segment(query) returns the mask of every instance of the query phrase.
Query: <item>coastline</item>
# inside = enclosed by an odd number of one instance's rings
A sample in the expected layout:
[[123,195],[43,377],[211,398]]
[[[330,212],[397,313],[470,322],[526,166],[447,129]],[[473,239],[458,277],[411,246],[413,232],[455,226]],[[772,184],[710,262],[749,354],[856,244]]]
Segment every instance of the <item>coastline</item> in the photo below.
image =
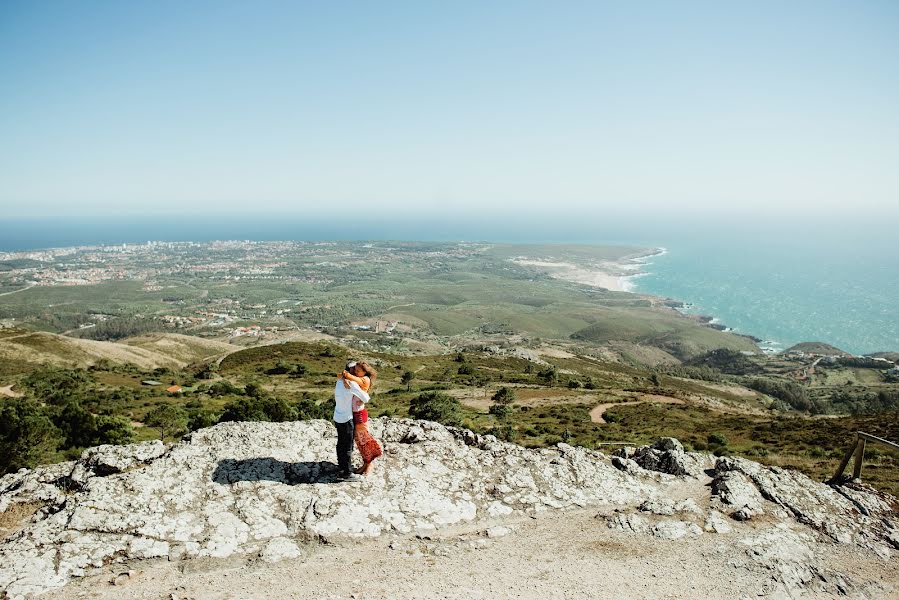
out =
[[601,261],[592,265],[580,265],[570,262],[538,260],[525,257],[518,257],[511,259],[515,264],[534,267],[548,275],[555,278],[600,288],[611,291],[632,293],[635,287],[634,280],[649,274],[641,270],[652,258],[666,254],[668,249],[662,247],[658,247],[645,252],[625,257],[616,261]]
[[617,261],[604,261],[588,266],[583,266],[561,261],[544,261],[520,257],[511,260],[517,264],[534,267],[555,278],[613,291],[645,295],[660,300],[664,306],[713,329],[752,339],[763,354],[775,354],[785,349],[783,344],[774,340],[764,340],[750,334],[744,333],[724,324],[720,318],[702,312],[692,303],[653,293],[642,293],[637,288],[637,279],[653,274],[643,270],[652,264],[652,260],[668,254],[667,247],[655,247],[651,251],[625,257]]
[[[723,332],[750,338],[754,341],[763,354],[770,355],[780,353],[786,349],[786,345],[779,341],[762,339],[752,334],[742,332],[735,328],[724,324],[721,318],[701,311],[692,301],[679,300],[673,298],[652,293],[648,294],[666,301],[666,305],[685,316],[698,320],[708,326]],[[668,254],[667,248],[659,247],[660,252],[636,260],[641,267],[651,264],[650,259]],[[641,293],[632,281],[628,281],[623,285],[630,286],[625,291],[633,293]],[[632,275],[633,279],[650,275],[647,271]]]

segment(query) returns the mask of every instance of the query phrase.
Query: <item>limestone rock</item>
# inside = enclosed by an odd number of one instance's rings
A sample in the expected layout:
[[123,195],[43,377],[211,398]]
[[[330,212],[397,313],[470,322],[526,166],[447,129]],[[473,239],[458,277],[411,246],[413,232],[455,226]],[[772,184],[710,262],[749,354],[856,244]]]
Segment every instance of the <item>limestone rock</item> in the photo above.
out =
[[760,492],[746,475],[737,471],[725,471],[717,473],[712,485],[712,492],[724,504],[728,506],[737,520],[747,520],[753,516],[764,513],[763,505],[765,501]]
[[[283,423],[224,423],[195,432],[169,447],[154,442],[118,447],[91,448],[77,461],[19,471],[0,478],[0,512],[23,502],[42,506],[19,530],[0,541],[0,598],[39,594],[112,563],[140,559],[183,560],[185,565],[231,557],[266,561],[289,560],[305,555],[305,541],[393,534],[422,536],[410,551],[414,556],[446,553],[446,545],[425,540],[437,530],[462,527],[488,534],[464,541],[465,547],[480,548],[509,528],[502,520],[579,507],[596,507],[612,529],[670,539],[689,539],[708,531],[745,541],[737,563],[756,571],[775,573],[770,594],[788,595],[799,589],[856,589],[821,566],[815,552],[816,544],[848,543],[891,560],[899,539],[891,499],[862,486],[829,487],[798,473],[739,459],[687,453],[670,438],[611,458],[602,453],[562,443],[551,449],[528,449],[488,436],[426,421],[371,419],[369,428],[386,450],[371,477],[356,483],[337,478],[334,425],[324,420]],[[762,505],[766,519],[751,524],[727,523],[720,514],[703,509],[709,504],[737,512]],[[684,475],[699,476],[714,463],[714,491]]]
[[[732,457],[718,458],[715,467],[715,480],[727,483],[725,497],[734,498],[737,503],[746,500],[757,504],[757,497],[748,486],[754,487],[760,496],[775,505],[785,514],[840,543],[854,544],[883,553],[891,531],[894,517],[889,501],[881,494],[869,488],[844,486],[834,487],[814,481],[802,473],[777,467],[767,467],[745,459]],[[744,504],[743,508],[753,508]],[[722,488],[716,483],[716,489]]]
[[27,527],[0,543],[0,590],[14,596],[61,586],[71,577],[89,573],[110,561],[137,558],[183,559],[258,554],[264,561],[294,556],[297,539],[335,536],[374,536],[387,532],[410,533],[511,515],[596,505],[625,505],[656,497],[660,492],[651,481],[634,478],[615,469],[601,453],[565,445],[555,449],[531,450],[467,431],[424,421],[372,419],[371,432],[384,443],[385,453],[372,477],[360,482],[339,482],[335,460],[335,430],[329,421],[283,423],[225,423],[195,432],[169,449],[158,443],[88,449],[78,462],[20,472],[0,479],[0,506],[37,499],[47,507]]
[[712,510],[706,517],[704,527],[705,531],[722,534],[728,533],[733,530],[731,526],[720,512]]
[[673,438],[662,438],[650,446],[643,446],[634,450],[633,459],[641,468],[677,476],[688,476],[697,477],[701,475],[703,470],[703,460],[700,455],[685,452],[681,443]]
[[689,498],[678,502],[668,499],[661,499],[647,500],[640,504],[639,509],[642,512],[646,512],[658,515],[664,515],[668,516],[680,513],[687,513],[697,515],[703,514],[702,511],[692,498]]
[[607,519],[607,523],[610,528],[618,530],[651,535],[659,538],[672,540],[687,537],[696,537],[704,533],[695,523],[673,519],[662,519],[655,522],[648,518],[635,513],[625,514],[621,513],[612,516]]

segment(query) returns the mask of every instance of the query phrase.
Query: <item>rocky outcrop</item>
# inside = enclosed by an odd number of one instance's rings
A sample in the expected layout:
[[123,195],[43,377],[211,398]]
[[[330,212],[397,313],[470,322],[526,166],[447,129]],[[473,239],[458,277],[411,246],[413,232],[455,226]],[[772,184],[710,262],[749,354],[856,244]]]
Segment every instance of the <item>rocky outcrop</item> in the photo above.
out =
[[[552,449],[528,449],[467,431],[424,421],[374,419],[370,429],[384,444],[385,454],[373,476],[361,482],[339,481],[334,463],[335,430],[329,422],[261,423],[226,423],[198,431],[171,447],[158,442],[87,449],[78,461],[23,471],[0,478],[0,513],[22,503],[41,506],[14,534],[0,542],[0,590],[12,598],[48,590],[111,562],[158,558],[172,560],[242,556],[268,561],[300,558],[311,541],[338,536],[417,535],[463,525],[483,527],[489,539],[507,535],[512,520],[548,511],[594,507],[607,527],[668,539],[686,540],[709,535],[729,536],[725,549],[742,548],[743,569],[768,559],[751,554],[761,547],[746,541],[771,529],[764,540],[786,534],[809,551],[770,561],[786,567],[771,572],[791,586],[807,586],[827,573],[815,564],[815,544],[850,544],[889,557],[896,539],[891,500],[866,489],[831,488],[793,472],[735,459],[688,453],[672,438],[625,452],[613,460],[628,465],[623,471],[602,453],[562,444]],[[741,523],[724,516],[749,507],[751,520]],[[775,521],[764,523],[754,517],[764,514]],[[715,478],[710,486],[706,468]]]
[[616,461],[615,466],[621,470],[633,472],[633,466],[626,461],[631,460],[643,469],[678,476],[685,476],[700,477],[706,467],[711,466],[707,455],[698,454],[685,452],[681,443],[673,438],[661,438],[651,445],[638,448],[625,447],[617,451],[615,455],[622,460]]
[[767,513],[781,520],[792,518],[836,542],[868,548],[884,556],[890,556],[888,545],[898,549],[896,523],[894,519],[895,499],[858,486],[845,486],[833,487],[815,482],[801,472],[775,467],[767,467],[742,458],[726,457],[717,459],[712,493],[726,512],[730,508],[736,508],[735,517],[743,521],[759,514]]

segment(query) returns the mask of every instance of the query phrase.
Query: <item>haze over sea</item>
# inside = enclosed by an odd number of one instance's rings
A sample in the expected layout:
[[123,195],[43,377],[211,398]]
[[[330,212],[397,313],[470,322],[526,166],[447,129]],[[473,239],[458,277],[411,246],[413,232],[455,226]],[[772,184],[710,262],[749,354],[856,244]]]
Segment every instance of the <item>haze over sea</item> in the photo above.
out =
[[278,219],[273,216],[214,217],[206,215],[100,218],[13,219],[0,221],[0,251],[101,244],[140,243],[148,241],[206,241],[220,239],[275,240],[412,240],[434,241],[483,240],[528,243],[571,243],[628,244],[666,248],[666,254],[653,258],[643,270],[648,274],[632,279],[633,291],[668,297],[690,303],[692,312],[710,315],[736,331],[763,339],[763,347],[779,350],[801,341],[822,341],[856,354],[888,350],[899,351],[899,242],[890,223],[848,227],[833,221],[830,225],[749,224],[696,220],[640,222],[636,219],[603,222],[567,221],[557,218],[495,218],[457,220],[412,218],[387,220],[341,219],[339,212],[331,219],[304,220],[296,216]]

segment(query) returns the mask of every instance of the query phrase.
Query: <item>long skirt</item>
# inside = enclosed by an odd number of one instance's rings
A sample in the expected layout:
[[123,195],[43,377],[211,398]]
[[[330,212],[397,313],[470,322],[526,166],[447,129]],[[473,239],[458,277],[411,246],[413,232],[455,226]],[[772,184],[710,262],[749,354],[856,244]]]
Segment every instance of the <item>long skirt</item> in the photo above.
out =
[[380,443],[369,433],[367,422],[356,424],[354,437],[357,448],[361,455],[363,460],[366,464],[371,462],[378,457],[382,455],[382,449]]

